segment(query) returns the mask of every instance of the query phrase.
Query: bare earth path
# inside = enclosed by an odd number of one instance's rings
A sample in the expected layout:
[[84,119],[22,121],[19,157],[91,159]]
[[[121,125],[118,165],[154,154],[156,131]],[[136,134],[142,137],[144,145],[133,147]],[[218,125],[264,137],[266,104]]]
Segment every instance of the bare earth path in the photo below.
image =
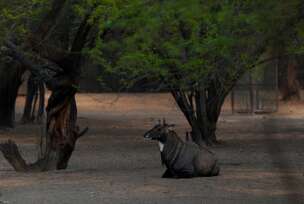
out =
[[[112,94],[85,94],[78,96],[80,122],[82,126],[88,125],[90,129],[89,133],[80,141],[70,163],[69,170],[34,174],[23,174],[14,172],[1,155],[0,160],[0,203],[35,204],[130,204],[224,204],[246,203],[269,204],[291,204],[304,203],[304,105],[300,104],[290,107],[285,105],[280,113],[275,115],[242,116],[232,115],[225,108],[219,124],[218,136],[224,142],[220,145],[212,148],[219,158],[222,170],[220,177],[171,180],[159,178],[164,170],[161,164],[157,144],[143,139],[142,134],[160,118],[165,117],[170,121],[177,124],[177,130],[182,136],[188,128],[178,109],[172,106],[173,102],[167,94],[138,94],[117,96]],[[30,160],[34,160],[36,155],[38,137],[40,129],[38,125],[24,126],[18,124],[16,129],[5,132],[0,132],[0,141],[13,138],[20,145],[23,154]],[[18,102],[18,111],[20,115],[23,100],[21,97]]]

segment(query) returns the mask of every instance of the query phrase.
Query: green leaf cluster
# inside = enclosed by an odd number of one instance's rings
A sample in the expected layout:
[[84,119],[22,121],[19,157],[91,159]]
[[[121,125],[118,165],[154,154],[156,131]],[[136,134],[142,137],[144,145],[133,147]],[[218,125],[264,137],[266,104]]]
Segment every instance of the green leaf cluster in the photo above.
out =
[[303,43],[294,44],[294,34],[301,40],[304,36],[303,28],[304,24],[299,13],[301,4],[301,0],[281,1],[272,0],[266,1],[256,0],[134,0],[132,1],[116,1],[116,12],[113,18],[102,27],[103,35],[97,40],[96,45],[91,51],[93,58],[109,73],[123,75],[123,80],[132,83],[137,79],[144,76],[149,80],[165,81],[169,86],[176,87],[191,88],[195,85],[206,86],[212,83],[217,83],[220,88],[229,90],[232,84],[259,61],[261,57],[271,46],[274,50],[278,42],[284,42],[291,52],[300,52],[303,47]]

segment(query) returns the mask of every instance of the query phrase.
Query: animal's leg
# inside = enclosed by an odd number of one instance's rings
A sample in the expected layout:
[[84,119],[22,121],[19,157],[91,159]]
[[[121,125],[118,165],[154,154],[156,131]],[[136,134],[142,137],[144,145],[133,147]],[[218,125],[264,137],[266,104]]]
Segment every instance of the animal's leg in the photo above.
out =
[[167,169],[162,176],[162,178],[174,178],[174,176],[169,169]]

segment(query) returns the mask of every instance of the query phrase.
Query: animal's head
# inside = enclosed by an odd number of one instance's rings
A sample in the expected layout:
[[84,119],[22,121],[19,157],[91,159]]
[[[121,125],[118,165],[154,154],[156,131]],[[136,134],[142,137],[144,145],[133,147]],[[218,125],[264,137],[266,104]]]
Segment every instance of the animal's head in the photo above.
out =
[[174,124],[167,124],[164,118],[163,123],[160,122],[160,120],[158,124],[157,124],[151,129],[144,134],[144,138],[148,139],[155,140],[163,142],[167,141],[166,140],[167,135],[171,128],[175,126]]

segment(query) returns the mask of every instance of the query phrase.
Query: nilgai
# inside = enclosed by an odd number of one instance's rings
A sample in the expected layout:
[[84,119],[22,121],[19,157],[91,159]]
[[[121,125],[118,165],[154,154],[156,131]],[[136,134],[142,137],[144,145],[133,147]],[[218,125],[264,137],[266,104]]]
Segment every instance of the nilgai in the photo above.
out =
[[162,162],[167,168],[167,169],[161,178],[181,178],[202,177],[215,176],[219,175],[220,169],[214,154],[205,147],[200,147],[196,144],[192,142],[185,142],[180,139],[177,134],[172,128],[175,125],[169,125],[165,121],[156,125],[150,130],[144,134],[145,138],[158,141],[161,154],[161,158]]

